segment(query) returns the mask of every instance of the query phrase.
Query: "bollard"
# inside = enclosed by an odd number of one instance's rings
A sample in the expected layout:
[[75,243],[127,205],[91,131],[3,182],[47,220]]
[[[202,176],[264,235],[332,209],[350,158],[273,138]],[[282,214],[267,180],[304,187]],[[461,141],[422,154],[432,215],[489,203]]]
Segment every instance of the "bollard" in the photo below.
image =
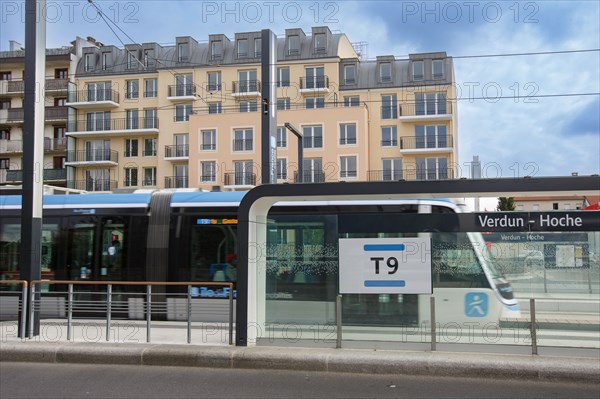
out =
[[108,283],[107,288],[107,302],[106,306],[107,310],[106,333],[106,342],[110,341],[110,333],[111,321],[112,299],[112,285]]
[[191,342],[191,298],[192,286],[188,284],[187,297],[187,343],[190,344]]
[[25,339],[27,335],[25,330],[26,328],[26,318],[28,290],[27,282],[25,280],[22,287],[20,316],[20,329],[19,338]]
[[430,300],[430,321],[431,327],[430,325],[431,331],[431,351],[436,351],[436,344],[437,340],[436,333],[436,328],[435,307],[435,299],[434,295],[431,295]]
[[147,285],[146,300],[147,304],[146,309],[147,327],[147,342],[149,343],[151,339],[151,285]]
[[536,326],[535,309],[535,300],[534,298],[530,298],[530,328],[532,344],[532,352],[533,356],[538,354],[537,343]]
[[337,335],[336,344],[336,348],[339,349],[342,347],[342,296],[340,293],[336,298],[336,329]]
[[234,286],[230,285],[229,302],[229,345],[233,345],[233,287]]
[[67,310],[67,341],[71,341],[72,329],[72,324],[73,302],[73,284],[68,284]]

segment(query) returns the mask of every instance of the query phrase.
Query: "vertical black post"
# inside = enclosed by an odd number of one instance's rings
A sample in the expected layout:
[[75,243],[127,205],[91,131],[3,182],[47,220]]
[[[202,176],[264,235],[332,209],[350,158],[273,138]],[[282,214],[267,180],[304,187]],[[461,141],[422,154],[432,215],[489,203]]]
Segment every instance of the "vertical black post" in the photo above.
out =
[[[21,279],[29,281],[41,279],[41,246],[42,224],[43,160],[45,82],[45,55],[46,37],[44,13],[46,5],[46,0],[25,0],[25,44],[24,109],[23,144],[23,175],[22,192],[20,266],[20,273]],[[27,318],[26,331],[32,331],[34,335],[39,335],[39,311],[35,311],[31,319]],[[29,301],[28,308],[34,307],[34,301]],[[35,302],[40,302],[38,297]]]
[[261,118],[261,184],[271,184],[276,183],[276,165],[277,159],[276,134],[277,130],[276,101],[276,66],[277,54],[276,50],[277,42],[277,37],[270,29],[263,29],[261,33],[262,56],[261,65],[262,94],[261,109],[262,113]]

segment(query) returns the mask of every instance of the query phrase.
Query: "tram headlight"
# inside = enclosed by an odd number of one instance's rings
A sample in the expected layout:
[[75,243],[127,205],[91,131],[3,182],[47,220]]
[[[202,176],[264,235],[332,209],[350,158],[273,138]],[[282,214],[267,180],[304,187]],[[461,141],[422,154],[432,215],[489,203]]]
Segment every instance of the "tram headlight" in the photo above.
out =
[[498,291],[502,297],[509,300],[514,298],[513,289],[510,283],[510,282],[500,278],[501,279],[494,279],[494,283]]

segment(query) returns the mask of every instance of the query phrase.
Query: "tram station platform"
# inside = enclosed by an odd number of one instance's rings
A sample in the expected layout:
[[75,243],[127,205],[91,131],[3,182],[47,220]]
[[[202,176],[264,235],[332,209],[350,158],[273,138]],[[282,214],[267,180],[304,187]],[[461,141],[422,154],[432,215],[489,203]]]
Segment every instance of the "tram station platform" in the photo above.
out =
[[204,367],[230,369],[266,369],[400,375],[433,375],[437,376],[581,382],[600,384],[600,350],[592,350],[581,356],[575,350],[566,356],[531,355],[496,353],[475,353],[440,351],[432,351],[314,348],[260,346],[250,347],[237,347],[228,345],[227,329],[209,329],[197,328],[192,338],[196,342],[185,344],[185,331],[167,323],[152,328],[152,343],[144,343],[146,332],[117,325],[112,332],[111,341],[106,341],[103,335],[102,323],[74,324],[74,335],[71,342],[66,341],[64,323],[45,324],[40,336],[23,340],[17,337],[14,324],[0,323],[2,334],[0,342],[0,361],[15,362],[71,363],[88,364],[122,364],[152,366]]

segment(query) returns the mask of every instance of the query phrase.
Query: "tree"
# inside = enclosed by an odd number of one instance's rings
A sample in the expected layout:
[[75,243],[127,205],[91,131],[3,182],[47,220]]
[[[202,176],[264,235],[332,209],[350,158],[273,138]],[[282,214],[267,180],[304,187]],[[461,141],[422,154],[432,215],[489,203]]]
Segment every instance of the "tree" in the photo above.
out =
[[499,197],[498,200],[498,204],[496,210],[499,211],[514,211],[516,207],[513,197]]

